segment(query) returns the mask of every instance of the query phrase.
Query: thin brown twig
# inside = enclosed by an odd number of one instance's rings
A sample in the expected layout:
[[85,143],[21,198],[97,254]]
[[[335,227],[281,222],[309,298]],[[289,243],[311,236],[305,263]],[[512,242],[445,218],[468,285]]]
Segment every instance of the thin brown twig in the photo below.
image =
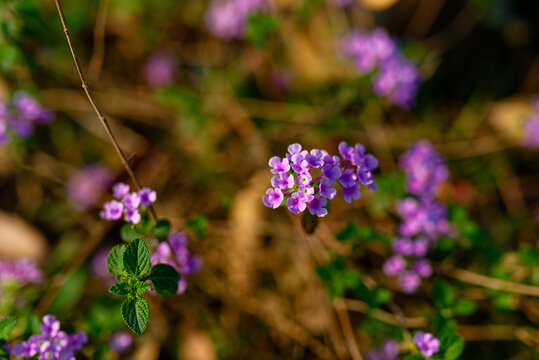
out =
[[443,272],[447,275],[463,282],[472,284],[491,289],[509,292],[524,295],[539,297],[539,287],[535,286],[506,281],[475,273],[470,271],[449,266],[445,266]]
[[343,300],[339,299],[340,300],[335,300],[334,305],[343,333],[344,337],[346,341],[349,352],[353,360],[363,360],[357,343],[355,338],[353,329],[345,306]]
[[[72,43],[69,31],[60,1],[61,0],[54,0],[58,11],[68,45],[71,53],[84,91],[89,101],[103,126],[113,145],[124,167],[138,190],[142,188],[138,180],[127,159],[110,127],[109,123],[102,112],[97,105],[89,89],[88,85]],[[158,219],[154,208],[150,204],[150,213],[154,221]]]

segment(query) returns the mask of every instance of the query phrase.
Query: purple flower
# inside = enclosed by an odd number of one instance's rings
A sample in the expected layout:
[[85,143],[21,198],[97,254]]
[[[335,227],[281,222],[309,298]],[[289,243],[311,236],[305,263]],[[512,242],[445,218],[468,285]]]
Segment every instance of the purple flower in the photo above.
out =
[[337,192],[337,190],[333,188],[332,189],[333,182],[330,180],[322,180],[320,183],[320,195],[327,198],[331,200],[332,199],[336,196]]
[[137,209],[139,206],[141,202],[141,198],[139,196],[136,192],[131,192],[133,193],[129,193],[122,198],[122,203],[125,205],[126,209]]
[[42,320],[42,324],[40,325],[40,329],[43,335],[47,336],[48,337],[55,337],[60,329],[60,322],[56,320],[56,317],[52,315],[45,315]]
[[408,256],[412,255],[414,250],[413,243],[410,239],[406,238],[398,238],[393,240],[393,251],[396,253],[401,255]]
[[406,266],[406,263],[404,259],[400,255],[396,255],[389,258],[384,262],[383,267],[383,272],[388,276],[393,276],[400,275],[404,270]]
[[425,357],[429,357],[435,354],[439,351],[440,341],[430,333],[425,333],[420,331],[414,336],[413,341],[421,352]]
[[143,74],[146,81],[150,86],[156,88],[168,85],[174,82],[177,68],[177,60],[173,55],[165,51],[159,51],[152,55],[146,62],[143,69]]
[[291,166],[293,170],[294,171],[299,174],[307,173],[309,170],[309,164],[301,154],[293,154],[291,157],[292,162]]
[[301,173],[301,174],[297,176],[296,180],[299,187],[304,187],[309,185],[312,179],[312,177],[310,173],[308,172],[304,173]]
[[100,217],[106,220],[117,220],[121,218],[123,213],[124,207],[123,203],[113,200],[111,201],[106,203],[105,202],[103,210],[100,213]]
[[275,174],[279,174],[284,172],[288,172],[290,170],[290,166],[289,161],[286,157],[281,160],[281,158],[277,156],[275,156],[269,159],[269,166],[272,167],[271,173]]
[[356,184],[350,187],[343,187],[341,191],[344,199],[346,202],[350,203],[354,200],[355,200],[359,199],[361,195],[359,187],[359,184]]
[[243,36],[247,24],[247,20],[250,15],[257,12],[264,11],[267,7],[266,0],[213,0],[211,3],[206,15],[206,26],[212,34],[223,39],[230,39],[239,38]]
[[403,108],[408,108],[413,105],[420,83],[419,71],[416,66],[404,58],[396,56],[383,61],[380,65],[380,69],[372,84],[373,90],[377,95],[386,97],[394,104]]
[[398,342],[392,339],[388,339],[382,343],[379,349],[373,349],[368,352],[365,356],[366,360],[398,360],[399,350],[399,346]]
[[95,206],[104,191],[110,186],[113,176],[111,171],[106,167],[99,165],[88,165],[72,175],[67,181],[66,187],[68,196],[74,207],[80,210],[87,210]]
[[314,188],[310,186],[301,186],[299,190],[299,192],[303,198],[306,203],[308,203],[314,199]]
[[109,344],[110,346],[115,352],[120,353],[124,352],[130,348],[132,344],[132,336],[129,334],[125,332],[117,332],[113,334],[109,340]]
[[112,193],[113,197],[117,199],[121,199],[125,197],[129,192],[130,188],[127,184],[121,182],[115,184],[112,189]]
[[297,214],[304,211],[306,207],[306,203],[305,199],[300,192],[296,192],[291,195],[291,196],[286,202],[286,204],[289,210],[293,213]]
[[413,272],[405,272],[399,277],[398,281],[400,286],[404,293],[410,294],[415,292],[418,288],[421,283],[420,277],[416,274]]
[[414,241],[413,248],[413,255],[419,258],[420,258],[424,257],[427,253],[429,246],[429,242],[427,238],[425,237],[419,237]]
[[318,168],[322,167],[323,163],[322,156],[323,158],[323,152],[318,149],[312,149],[309,156],[308,154],[305,158],[309,165],[314,168]]
[[339,179],[340,184],[344,187],[350,187],[355,185],[356,184],[357,176],[352,170],[348,169],[343,172],[342,173]]
[[430,261],[426,259],[422,259],[413,263],[412,268],[414,272],[418,275],[423,278],[427,278],[431,276],[433,272],[433,270]]
[[535,113],[531,114],[525,121],[523,136],[521,141],[523,146],[530,149],[537,148],[539,147],[539,110],[535,108]]
[[151,189],[148,187],[143,187],[138,193],[139,198],[140,196],[140,203],[144,206],[149,206],[156,201],[156,192]]
[[124,214],[124,219],[126,222],[130,222],[134,224],[138,224],[140,221],[141,220],[141,216],[137,208],[126,208]]
[[273,176],[271,180],[271,183],[273,187],[283,189],[290,189],[294,187],[294,177],[290,174],[289,174],[285,172],[278,175]]
[[37,100],[28,94],[22,91],[15,94],[12,101],[15,108],[19,116],[23,119],[29,121],[34,121],[38,119],[42,114],[45,109],[41,106]]
[[324,198],[322,198],[318,195],[316,195],[310,202],[308,207],[309,211],[312,215],[316,215],[320,217],[327,215],[328,211],[324,208],[327,204],[327,200]]
[[43,279],[43,273],[34,260],[26,258],[12,259],[4,259],[0,258],[0,288],[3,283],[14,282],[21,286],[28,284],[35,284],[40,283]]
[[263,198],[263,202],[265,206],[269,207],[274,209],[280,206],[282,202],[284,197],[282,192],[281,189],[277,188],[270,188],[266,191],[266,195]]
[[340,178],[342,173],[341,174],[341,170],[339,166],[332,163],[327,163],[327,162],[323,165],[322,170],[323,176],[324,176],[330,180],[334,181]]

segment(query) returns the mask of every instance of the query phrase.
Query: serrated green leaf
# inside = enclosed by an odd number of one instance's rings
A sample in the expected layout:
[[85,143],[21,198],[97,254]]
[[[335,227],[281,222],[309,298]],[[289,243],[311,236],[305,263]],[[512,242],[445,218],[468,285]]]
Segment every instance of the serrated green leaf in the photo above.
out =
[[444,353],[443,360],[457,360],[464,350],[465,344],[462,338],[455,334],[453,334],[443,338],[441,342],[442,350]]
[[140,235],[134,228],[132,224],[128,223],[122,226],[120,230],[120,235],[123,241],[130,242],[139,237]]
[[144,281],[141,281],[137,283],[136,288],[136,295],[140,296],[146,293],[150,288],[151,287],[150,284]]
[[433,296],[435,304],[439,308],[446,308],[450,307],[454,304],[456,297],[454,292],[448,284],[444,282],[439,280],[434,283],[433,288]]
[[117,245],[111,249],[107,257],[107,267],[109,272],[113,275],[122,275],[124,272],[123,258],[125,250],[125,246],[121,245]]
[[128,245],[123,255],[123,260],[124,270],[129,274],[136,277],[140,277],[146,275],[150,268],[150,254],[147,246],[144,240],[140,239],[135,239]]
[[7,338],[15,327],[18,321],[17,318],[13,317],[9,317],[4,319],[0,320],[0,339],[7,339]]
[[180,276],[178,272],[172,266],[165,264],[158,264],[153,266],[149,275],[148,279],[152,281],[154,289],[159,296],[170,296],[176,294],[178,290],[178,281],[180,280]]
[[167,220],[158,220],[156,224],[154,230],[153,235],[158,238],[167,236],[170,232],[171,226],[170,222]]
[[127,326],[134,332],[139,335],[144,333],[148,323],[150,315],[150,311],[149,306],[147,300],[140,297],[136,297],[131,299],[126,300],[122,303],[121,308],[122,317]]
[[128,295],[131,291],[131,286],[127,283],[119,283],[115,284],[108,290],[113,294],[122,296],[123,295]]

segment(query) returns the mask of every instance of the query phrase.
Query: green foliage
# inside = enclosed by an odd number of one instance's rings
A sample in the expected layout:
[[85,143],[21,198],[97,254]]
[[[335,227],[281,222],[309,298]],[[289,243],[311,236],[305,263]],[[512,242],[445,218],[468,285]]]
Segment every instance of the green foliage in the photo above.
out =
[[17,324],[18,320],[14,317],[9,317],[4,319],[0,320],[0,340],[6,340]]
[[180,280],[180,276],[176,270],[172,266],[165,264],[158,264],[153,266],[149,275],[148,278],[153,284],[154,289],[156,293],[162,296],[170,296],[175,294],[178,290],[178,281]]
[[440,359],[447,360],[457,360],[464,350],[465,344],[462,338],[455,334],[449,334],[444,336],[440,340],[441,342],[440,347],[440,351],[438,355]]
[[158,220],[156,224],[154,229],[153,234],[155,237],[160,238],[166,237],[169,233],[171,228],[171,223],[167,220]]
[[171,265],[159,264],[151,266],[149,249],[145,241],[137,237],[127,245],[119,245],[113,248],[109,253],[107,259],[108,268],[111,273],[116,276],[118,283],[112,285],[108,292],[121,296],[127,296],[121,307],[122,318],[129,328],[138,334],[143,333],[149,320],[149,309],[147,301],[141,297],[152,287],[148,281],[153,283],[154,289],[158,295],[165,296],[176,294],[180,275]]
[[208,222],[209,222],[207,217],[203,216],[196,216],[198,217],[191,218],[187,220],[186,225],[200,238],[205,238],[206,236],[206,229]]
[[259,12],[253,14],[249,16],[248,21],[248,25],[246,35],[247,40],[253,44],[260,47],[265,45],[267,38],[278,30],[278,22],[276,18],[270,14],[266,13]]
[[145,330],[149,321],[150,313],[149,305],[146,299],[139,297],[134,297],[126,300],[122,303],[121,310],[123,320],[130,329],[137,334],[142,334]]
[[125,250],[125,246],[121,245],[117,245],[112,248],[107,257],[107,266],[108,270],[111,274],[116,276],[123,274],[124,270],[123,258]]
[[410,355],[405,358],[405,360],[423,360],[426,358],[423,355],[419,354],[412,354],[414,355]]
[[150,269],[150,254],[147,246],[143,239],[135,239],[128,245],[124,253],[123,257],[123,261],[124,269],[128,274],[138,278],[146,274]]
[[455,303],[456,297],[455,293],[450,286],[446,283],[440,280],[439,280],[434,283],[433,288],[433,298],[435,303],[437,307],[442,309],[451,307]]
[[120,231],[120,235],[123,241],[129,242],[141,236],[139,234],[135,229],[134,226],[130,223],[126,223],[121,227]]
[[152,231],[153,227],[153,223],[149,216],[145,215],[141,217],[141,221],[137,224],[135,226],[135,230],[141,235],[146,235],[150,233]]

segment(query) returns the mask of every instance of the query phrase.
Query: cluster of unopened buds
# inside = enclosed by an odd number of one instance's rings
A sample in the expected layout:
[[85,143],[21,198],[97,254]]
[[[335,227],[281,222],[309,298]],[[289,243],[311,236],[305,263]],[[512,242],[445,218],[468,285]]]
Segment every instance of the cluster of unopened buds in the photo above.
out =
[[[399,284],[402,290],[407,293],[414,293],[421,284],[421,278],[427,278],[431,276],[433,271],[430,261],[425,258],[429,250],[434,247],[438,237],[451,234],[451,228],[447,218],[447,211],[446,206],[435,199],[435,194],[440,184],[448,179],[449,173],[444,161],[428,141],[421,141],[412,145],[400,158],[399,165],[406,173],[406,190],[413,195],[397,201],[396,206],[397,212],[402,218],[399,228],[399,236],[393,239],[393,250],[395,255],[387,259],[383,266],[384,273],[389,276],[399,276]],[[412,263],[408,269],[408,262]]]
[[274,175],[271,180],[272,188],[268,188],[262,202],[269,208],[277,208],[284,202],[291,212],[297,214],[308,208],[310,214],[322,217],[328,214],[327,208],[328,202],[336,197],[337,189],[333,186],[338,183],[341,187],[341,193],[345,201],[349,203],[361,196],[360,188],[362,184],[375,191],[377,187],[374,181],[373,171],[378,167],[378,161],[372,154],[366,154],[364,146],[358,143],[354,146],[348,146],[346,142],[341,142],[338,147],[340,156],[332,156],[323,150],[313,149],[309,151],[303,150],[301,145],[297,143],[288,146],[288,153],[282,158],[275,156],[268,161]]
[[130,192],[130,186],[124,183],[118,183],[113,186],[112,193],[113,197],[119,200],[113,200],[104,204],[103,209],[100,213],[100,217],[106,220],[118,220],[123,216],[125,221],[135,224],[139,223],[141,219],[141,212],[144,208],[149,206],[156,201],[156,192],[147,187],[142,188],[139,192]]
[[28,358],[36,356],[41,359],[75,360],[74,352],[80,350],[88,340],[87,334],[82,331],[73,334],[68,334],[60,330],[60,322],[52,315],[45,315],[42,320],[40,327],[41,334],[31,336],[25,341],[15,344],[11,350],[12,355]]

